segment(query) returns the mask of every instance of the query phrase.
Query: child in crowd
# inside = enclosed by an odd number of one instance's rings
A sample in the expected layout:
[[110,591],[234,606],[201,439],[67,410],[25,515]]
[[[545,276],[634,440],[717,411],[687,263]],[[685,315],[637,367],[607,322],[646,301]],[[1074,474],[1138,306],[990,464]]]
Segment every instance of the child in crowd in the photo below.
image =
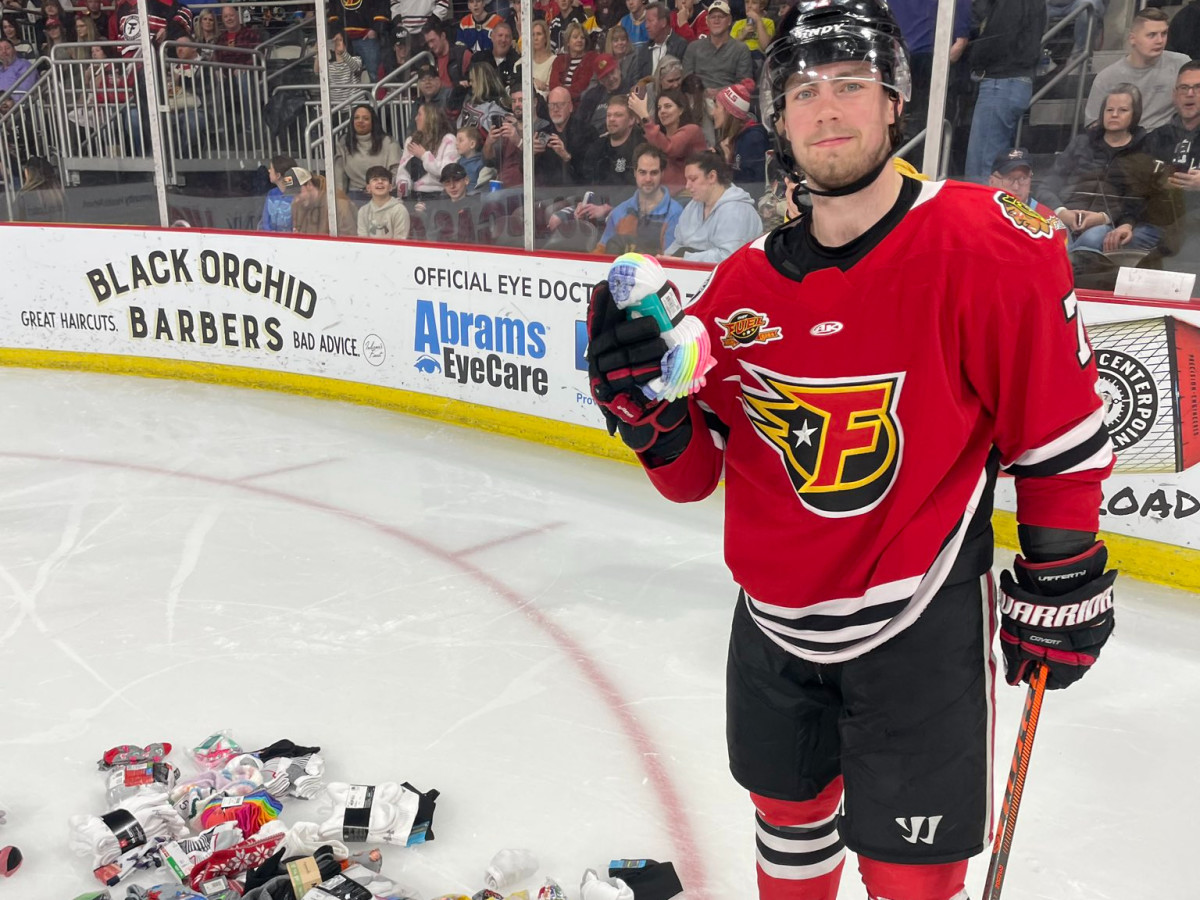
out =
[[482,137],[478,125],[469,124],[457,130],[456,137],[456,145],[459,155],[458,163],[466,170],[468,182],[468,190],[473,191],[479,187],[477,179],[483,166],[482,147]]
[[358,212],[358,236],[387,240],[407,240],[410,229],[410,219],[404,203],[392,196],[393,175],[386,166],[373,166],[366,172],[366,184],[369,200]]

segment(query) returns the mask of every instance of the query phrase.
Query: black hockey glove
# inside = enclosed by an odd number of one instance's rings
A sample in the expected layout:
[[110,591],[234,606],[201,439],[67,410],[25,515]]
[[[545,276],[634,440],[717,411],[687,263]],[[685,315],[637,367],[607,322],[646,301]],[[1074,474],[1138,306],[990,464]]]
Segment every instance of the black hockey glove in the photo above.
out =
[[1033,663],[1042,662],[1048,667],[1047,690],[1064,688],[1080,679],[1095,661],[1114,627],[1113,590],[1117,570],[1106,571],[1107,551],[1101,540],[1079,555],[1055,562],[1032,563],[1017,555],[1013,567],[1015,575],[1005,570],[1001,575],[1002,606],[1001,641],[1008,684],[1015,685],[1028,680]]
[[655,319],[648,317],[630,319],[615,305],[606,282],[602,282],[593,289],[588,312],[588,356],[590,389],[607,422],[609,434],[619,433],[622,440],[652,467],[668,463],[684,453],[692,432],[687,398],[669,402],[651,400],[640,388],[662,374],[661,363],[667,348]]

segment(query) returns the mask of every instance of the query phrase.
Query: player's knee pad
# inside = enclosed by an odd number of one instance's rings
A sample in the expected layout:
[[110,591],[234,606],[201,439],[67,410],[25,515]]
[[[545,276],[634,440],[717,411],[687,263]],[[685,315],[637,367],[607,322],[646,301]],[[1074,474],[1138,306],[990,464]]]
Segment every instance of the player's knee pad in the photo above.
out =
[[942,864],[909,864],[885,863],[859,855],[859,866],[862,879],[871,900],[966,900],[965,879],[968,864],[966,860]]
[[846,851],[838,830],[838,810],[843,789],[840,776],[815,798],[805,801],[784,801],[751,794],[756,810],[756,846],[760,898],[767,900],[834,900]]

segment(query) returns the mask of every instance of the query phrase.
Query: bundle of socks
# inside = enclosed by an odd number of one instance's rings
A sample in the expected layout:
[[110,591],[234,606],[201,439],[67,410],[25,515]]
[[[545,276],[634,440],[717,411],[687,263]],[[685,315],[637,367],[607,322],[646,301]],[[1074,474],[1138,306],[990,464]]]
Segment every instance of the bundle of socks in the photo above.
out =
[[169,795],[172,804],[183,817],[189,820],[193,819],[207,800],[216,794],[227,784],[227,780],[217,771],[207,771],[178,783],[170,790]]
[[301,900],[330,900],[331,897],[344,898],[358,895],[348,883],[352,882],[367,891],[374,898],[396,898],[400,900],[417,897],[415,893],[408,889],[400,886],[392,880],[363,866],[353,865],[310,889],[302,895]]
[[621,878],[602,879],[593,869],[589,869],[585,872],[580,888],[582,900],[634,900],[634,892]]
[[178,769],[166,762],[143,762],[134,764],[118,764],[109,768],[106,783],[106,797],[109,807],[115,807],[138,793],[142,788],[157,784],[162,786],[169,791],[173,788],[180,773]]
[[289,796],[304,799],[314,799],[325,790],[324,778],[325,762],[320,754],[314,752],[295,757],[277,756],[263,760],[262,767],[263,786],[276,797]]
[[232,795],[222,794],[214,795],[202,804],[193,819],[199,828],[209,828],[222,822],[235,821],[245,837],[253,836],[265,824],[276,819],[282,810],[282,803],[273,797],[265,790],[260,788],[248,793]]
[[187,825],[170,803],[166,791],[159,785],[145,788],[121,806],[99,817],[89,815],[73,816],[69,819],[70,847],[78,856],[91,856],[94,869],[115,862],[122,853],[160,837],[177,839],[189,836]]
[[221,823],[200,833],[196,836],[173,842],[160,849],[164,863],[183,881],[197,865],[211,857],[215,853],[235,846],[244,840],[244,836],[236,822],[229,821]]
[[333,782],[328,785],[322,813],[327,817],[319,824],[318,834],[323,839],[340,839],[347,842],[382,842],[400,846],[407,846],[419,810],[420,796],[417,792],[394,782],[385,782],[375,785],[355,785],[339,782]]
[[190,752],[193,758],[203,769],[218,769],[224,766],[227,760],[243,753],[241,746],[225,731],[213,733]]
[[249,872],[245,881],[246,900],[294,900],[302,891],[293,889],[293,885],[306,888],[331,878],[341,872],[343,866],[334,855],[332,847],[326,845],[319,848],[309,857],[289,857],[286,850],[280,850],[265,863]]
[[312,856],[321,846],[329,846],[337,860],[347,860],[350,856],[350,852],[347,846],[339,840],[333,839],[323,839],[320,834],[321,828],[316,823],[308,822],[295,822],[288,830],[283,844],[289,856]]
[[232,878],[266,863],[282,847],[287,828],[279,821],[271,821],[264,825],[256,835],[231,847],[217,851],[197,865],[188,876],[188,882],[193,889],[200,889],[201,885],[221,877]]
[[117,766],[162,762],[171,753],[172,745],[167,742],[158,742],[142,746],[131,744],[124,744],[108,749],[98,762],[98,769],[107,770]]

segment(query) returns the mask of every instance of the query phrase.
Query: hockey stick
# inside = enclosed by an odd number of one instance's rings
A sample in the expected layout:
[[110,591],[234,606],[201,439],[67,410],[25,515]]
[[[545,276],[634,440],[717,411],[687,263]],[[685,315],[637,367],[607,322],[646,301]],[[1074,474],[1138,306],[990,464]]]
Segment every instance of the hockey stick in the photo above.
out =
[[1001,810],[999,827],[993,848],[985,888],[985,900],[999,900],[1005,876],[1018,814],[1046,685],[1048,670],[1045,665],[1037,664],[1029,681],[1029,687],[1020,721],[1016,745]]

